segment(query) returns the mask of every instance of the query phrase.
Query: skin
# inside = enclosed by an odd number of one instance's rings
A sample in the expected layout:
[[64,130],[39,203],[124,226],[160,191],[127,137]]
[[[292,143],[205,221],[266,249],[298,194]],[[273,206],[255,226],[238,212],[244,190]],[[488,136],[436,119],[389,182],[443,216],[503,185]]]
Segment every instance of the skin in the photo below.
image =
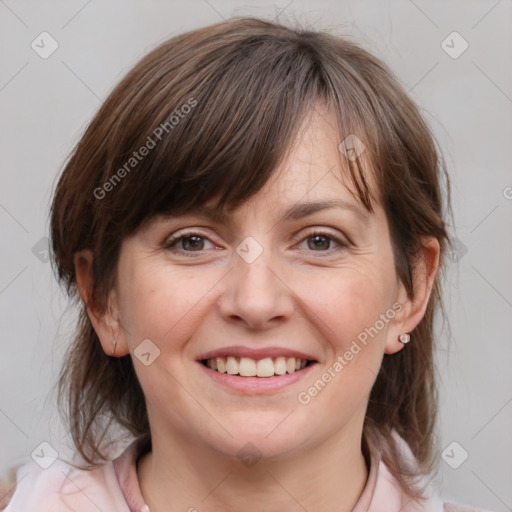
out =
[[[117,337],[115,357],[131,354],[146,399],[154,450],[139,461],[138,475],[143,496],[152,511],[223,510],[268,511],[350,511],[365,487],[368,471],[361,449],[362,428],[370,392],[384,355],[404,349],[397,336],[412,331],[424,315],[438,266],[439,243],[427,237],[414,272],[415,299],[409,298],[395,271],[387,220],[381,205],[374,202],[375,211],[365,223],[351,210],[332,208],[295,221],[284,221],[281,214],[294,203],[339,198],[366,212],[347,188],[334,118],[328,111],[319,109],[311,117],[289,155],[263,189],[230,215],[230,226],[193,216],[158,218],[122,242],[116,285],[109,298],[109,313],[101,315],[90,306],[87,310],[106,353],[111,355],[113,340]],[[215,384],[195,359],[203,352],[231,345],[292,347],[312,355],[319,362],[304,379],[270,395],[244,395]],[[296,396],[314,383],[350,346],[360,332],[373,324],[398,301],[402,308],[307,405],[299,403]],[[91,252],[77,252],[75,262],[79,287],[86,303],[90,287]],[[132,354],[143,339],[149,339],[160,349],[160,356],[147,367]],[[250,235],[263,247],[263,254],[249,264],[234,251]],[[188,238],[171,249],[163,247],[170,236],[190,229],[201,231],[200,243],[193,246]],[[236,457],[237,452],[250,441],[263,457],[249,468]],[[311,227],[326,234],[315,247]],[[346,247],[332,240],[337,237]]]

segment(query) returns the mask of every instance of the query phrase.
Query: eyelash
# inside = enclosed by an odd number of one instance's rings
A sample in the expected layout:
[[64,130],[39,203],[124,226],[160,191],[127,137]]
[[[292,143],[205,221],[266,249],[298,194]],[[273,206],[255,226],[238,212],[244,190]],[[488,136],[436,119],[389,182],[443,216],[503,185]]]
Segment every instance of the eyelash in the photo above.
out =
[[[165,242],[164,249],[170,250],[182,240],[196,236],[208,240],[210,239],[200,232],[192,231],[182,233],[178,236],[172,237]],[[312,231],[307,233],[298,241],[303,241],[316,236],[322,236],[338,244],[342,248],[348,248],[348,243],[329,233],[317,230]],[[203,251],[186,251],[182,249],[175,249],[173,251],[189,257],[198,257]],[[321,256],[322,253],[331,255],[333,249],[326,251],[318,251]],[[318,252],[316,251],[308,251],[311,252]],[[196,255],[193,253],[199,253]]]

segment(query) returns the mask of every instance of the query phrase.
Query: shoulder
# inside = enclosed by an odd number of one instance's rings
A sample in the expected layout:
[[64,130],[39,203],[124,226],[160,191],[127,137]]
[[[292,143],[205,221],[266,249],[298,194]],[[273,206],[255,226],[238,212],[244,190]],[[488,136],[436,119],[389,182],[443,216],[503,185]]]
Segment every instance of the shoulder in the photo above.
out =
[[16,467],[11,467],[6,470],[0,477],[0,511],[4,511],[12,497],[13,494],[16,487]]
[[7,488],[5,493],[6,497],[0,501],[0,509],[4,512],[32,512],[36,510],[40,512],[67,512],[77,510],[90,510],[92,505],[94,509],[107,510],[115,510],[121,512],[130,512],[120,488],[112,462],[108,462],[94,466],[90,469],[78,469],[63,461],[57,459],[45,470],[32,461],[25,462],[17,467],[14,475],[12,470],[3,488]]
[[[474,507],[453,501],[444,494],[428,475],[424,475],[418,479],[417,485],[426,501],[421,504],[403,491],[393,473],[384,462],[381,457],[387,442],[384,438],[376,440],[370,438],[372,450],[378,452],[375,457],[379,465],[378,473],[373,494],[372,506],[369,511],[379,512],[383,510],[395,510],[403,512],[415,512],[419,511],[438,512],[492,512],[486,509]],[[393,437],[400,454],[401,463],[409,471],[416,470],[417,462],[409,446],[403,438],[399,436],[397,432],[393,430]]]

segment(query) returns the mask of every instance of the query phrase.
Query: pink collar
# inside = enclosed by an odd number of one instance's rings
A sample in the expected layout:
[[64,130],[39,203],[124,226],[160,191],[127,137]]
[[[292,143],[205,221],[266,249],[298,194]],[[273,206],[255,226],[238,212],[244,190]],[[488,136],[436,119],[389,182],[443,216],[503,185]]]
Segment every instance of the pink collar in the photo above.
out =
[[[418,502],[407,497],[400,488],[397,482],[381,459],[380,450],[376,444],[370,442],[364,450],[366,459],[369,464],[369,473],[365,487],[359,499],[352,512],[418,512],[425,509],[431,512],[442,512],[442,503],[429,486],[424,485],[428,499],[423,508],[419,506]],[[122,492],[131,512],[150,512],[142,496],[137,475],[137,462],[140,456],[151,450],[151,440],[148,434],[134,440],[119,457],[113,461],[114,469]],[[405,460],[413,461],[412,453],[404,440],[397,435]]]
[[139,484],[137,473],[137,462],[140,457],[151,449],[151,440],[149,435],[143,435],[132,442],[120,456],[113,461],[114,468],[121,490],[130,509],[130,512],[150,512],[149,507],[144,503]]

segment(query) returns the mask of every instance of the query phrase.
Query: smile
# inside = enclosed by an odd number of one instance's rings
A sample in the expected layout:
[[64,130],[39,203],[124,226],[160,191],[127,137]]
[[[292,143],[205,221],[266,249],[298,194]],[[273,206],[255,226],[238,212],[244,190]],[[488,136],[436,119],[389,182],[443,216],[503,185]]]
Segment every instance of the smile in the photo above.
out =
[[202,364],[214,371],[231,375],[237,375],[241,377],[254,377],[265,378],[295,373],[302,370],[314,361],[293,357],[268,357],[258,360],[247,357],[237,357],[229,356],[227,357],[217,357],[201,360]]
[[227,346],[199,354],[196,360],[199,367],[207,378],[215,384],[240,394],[249,395],[270,395],[297,383],[305,378],[319,363],[315,355],[288,347],[268,346],[259,348],[238,345],[240,346]]

